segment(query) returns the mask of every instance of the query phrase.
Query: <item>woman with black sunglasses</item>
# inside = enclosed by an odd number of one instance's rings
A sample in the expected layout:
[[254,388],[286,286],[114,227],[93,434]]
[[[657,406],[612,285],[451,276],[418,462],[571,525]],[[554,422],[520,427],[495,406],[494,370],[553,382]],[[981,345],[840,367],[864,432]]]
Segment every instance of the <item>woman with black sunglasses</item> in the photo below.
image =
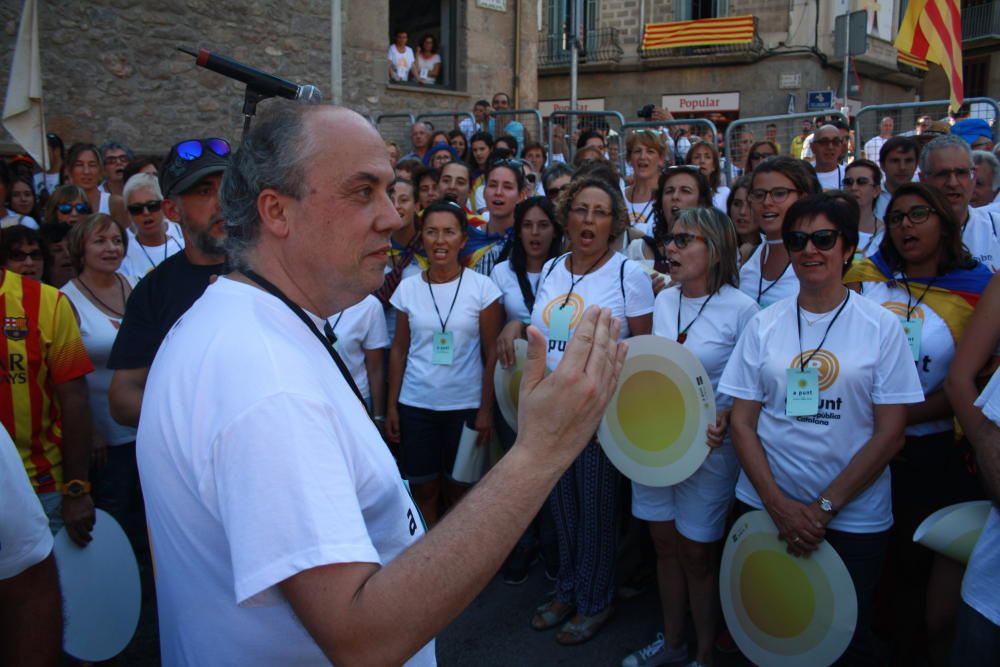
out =
[[[652,643],[627,657],[622,664],[627,667],[674,662],[687,658],[687,648],[684,643],[686,610],[690,607],[699,651],[693,664],[711,665],[719,613],[716,566],[740,466],[727,433],[731,398],[716,393],[717,422],[707,430],[704,441],[713,449],[700,468],[684,481],[668,487],[654,487],[632,482],[632,515],[648,522],[657,557],[657,575],[665,630]],[[754,301],[738,289],[738,241],[733,223],[722,213],[710,206],[683,210],[664,239],[674,285],[660,292],[655,300],[652,334],[675,340],[688,347],[705,366],[714,389],[741,333],[759,309]]]
[[119,271],[135,283],[176,252],[183,250],[185,241],[179,225],[165,219],[162,210],[163,199],[158,179],[151,174],[139,173],[130,178],[123,188],[123,195],[133,227],[128,231],[129,241],[127,252]]
[[889,462],[902,445],[907,405],[922,402],[923,394],[906,340],[896,315],[844,287],[843,269],[850,264],[858,241],[856,201],[840,192],[805,196],[787,210],[781,234],[799,285],[798,293],[763,309],[746,327],[719,382],[719,391],[735,398],[729,422],[742,469],[736,488],[739,511],[766,510],[791,554],[806,557],[826,541],[840,555],[851,577],[857,596],[858,615],[854,635],[839,665],[877,665],[869,630],[874,590],[879,580],[892,520]]
[[969,318],[992,275],[988,268],[973,259],[962,241],[962,229],[945,196],[937,189],[922,183],[907,183],[895,190],[886,212],[887,231],[877,253],[847,274],[850,281],[862,280],[863,295],[886,308],[902,321],[926,399],[907,408],[905,446],[891,466],[895,524],[892,531],[890,565],[898,585],[890,598],[898,604],[891,615],[895,628],[893,635],[903,664],[912,663],[929,651],[933,664],[946,664],[950,639],[948,631],[958,605],[964,567],[947,557],[936,555],[911,539],[920,522],[935,511],[957,503],[986,497],[977,477],[966,465],[966,456],[971,454],[968,445],[956,446],[952,411],[944,392],[944,381]]

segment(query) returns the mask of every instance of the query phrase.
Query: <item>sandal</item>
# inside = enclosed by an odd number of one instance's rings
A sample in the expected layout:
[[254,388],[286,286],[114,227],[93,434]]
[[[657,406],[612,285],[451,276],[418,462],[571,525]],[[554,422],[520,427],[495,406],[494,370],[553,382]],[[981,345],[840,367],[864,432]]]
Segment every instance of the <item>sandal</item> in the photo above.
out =
[[585,643],[594,637],[613,615],[614,610],[612,606],[608,606],[601,612],[591,617],[581,616],[581,622],[568,621],[556,635],[556,641],[562,645],[575,645]]
[[[570,616],[574,613],[575,609],[574,605],[567,603],[562,603],[552,599],[537,608],[531,622],[531,628],[541,631],[553,628],[561,624]],[[562,606],[562,610],[558,611],[558,606]]]

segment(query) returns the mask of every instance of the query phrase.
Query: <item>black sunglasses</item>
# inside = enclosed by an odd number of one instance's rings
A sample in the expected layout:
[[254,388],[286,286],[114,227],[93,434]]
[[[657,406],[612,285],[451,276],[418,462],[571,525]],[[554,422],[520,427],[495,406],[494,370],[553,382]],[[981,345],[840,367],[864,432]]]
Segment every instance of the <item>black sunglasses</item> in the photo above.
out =
[[808,242],[811,241],[816,249],[825,251],[833,248],[841,232],[835,229],[824,229],[811,233],[807,233],[799,231],[791,231],[784,234],[783,239],[785,245],[789,251],[796,252],[802,252],[806,247]]
[[756,151],[749,154],[752,160],[758,160],[770,157],[774,157],[776,154],[768,153],[761,153]]
[[128,212],[133,215],[137,215],[142,214],[146,210],[151,213],[154,213],[160,211],[162,204],[162,200],[150,200],[150,201],[133,204],[127,206]]
[[80,202],[81,203],[71,204],[67,203],[58,205],[58,211],[63,214],[71,214],[74,210],[78,213],[83,214],[88,214],[92,212],[89,204]]
[[663,238],[665,247],[671,243],[675,244],[677,248],[682,249],[686,247],[694,240],[706,241],[706,237],[691,233],[667,233]]
[[17,262],[22,262],[29,258],[35,262],[42,261],[43,257],[43,254],[41,250],[36,250],[28,253],[17,250],[10,250],[8,253],[8,259]]
[[849,177],[844,177],[842,180],[842,184],[849,187],[855,184],[862,186],[875,183],[870,177],[860,177],[855,178]]

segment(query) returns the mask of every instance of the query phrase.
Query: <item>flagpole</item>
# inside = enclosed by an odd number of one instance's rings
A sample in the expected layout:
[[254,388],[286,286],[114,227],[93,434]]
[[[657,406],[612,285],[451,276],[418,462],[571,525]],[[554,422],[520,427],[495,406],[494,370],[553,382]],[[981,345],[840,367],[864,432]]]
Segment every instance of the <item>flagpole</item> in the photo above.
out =
[[49,154],[46,133],[44,106],[44,101],[40,96],[39,101],[41,121],[39,127],[41,138],[41,144],[42,150],[41,154],[42,160],[41,168],[43,177],[42,178],[43,188],[45,188],[45,178],[49,164]]

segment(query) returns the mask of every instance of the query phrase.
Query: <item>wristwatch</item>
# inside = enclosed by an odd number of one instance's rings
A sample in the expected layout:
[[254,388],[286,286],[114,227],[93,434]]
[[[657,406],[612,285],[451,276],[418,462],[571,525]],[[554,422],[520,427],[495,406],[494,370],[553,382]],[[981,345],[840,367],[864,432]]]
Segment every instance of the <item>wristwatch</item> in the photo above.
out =
[[76,498],[81,497],[90,493],[92,487],[89,481],[75,479],[64,483],[62,492],[63,496]]
[[834,507],[833,504],[830,500],[826,498],[821,496],[816,500],[821,510],[833,516],[837,515],[837,511]]

